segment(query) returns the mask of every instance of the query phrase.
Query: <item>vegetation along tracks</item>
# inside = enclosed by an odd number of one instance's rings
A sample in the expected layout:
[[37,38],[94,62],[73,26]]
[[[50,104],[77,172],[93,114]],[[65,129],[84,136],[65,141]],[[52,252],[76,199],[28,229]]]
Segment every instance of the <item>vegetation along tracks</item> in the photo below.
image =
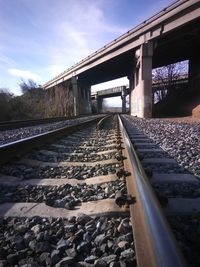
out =
[[[1,229],[0,238],[1,262],[3,266],[46,266],[163,266],[183,266],[183,262],[169,228],[163,216],[153,192],[147,193],[142,185],[143,181],[138,182],[136,176],[144,174],[132,150],[132,146],[121,122],[117,117],[108,116],[97,125],[90,122],[90,126],[81,125],[68,130],[68,134],[54,132],[53,136],[47,136],[34,137],[30,143],[26,141],[26,147],[19,142],[12,144],[13,148],[5,145],[1,147],[2,160],[0,181],[1,185],[0,203]],[[141,193],[146,196],[147,200],[143,199]],[[147,199],[149,194],[152,199]],[[132,233],[134,233],[134,242]]]

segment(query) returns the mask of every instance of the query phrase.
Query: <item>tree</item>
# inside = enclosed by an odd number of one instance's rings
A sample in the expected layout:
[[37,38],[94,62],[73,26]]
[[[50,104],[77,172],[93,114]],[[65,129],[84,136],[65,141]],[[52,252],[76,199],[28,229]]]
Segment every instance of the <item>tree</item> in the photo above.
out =
[[0,116],[0,121],[10,120],[11,116],[12,116],[11,113],[11,102],[13,95],[8,92],[8,89],[4,88],[0,88],[0,111],[1,109]]
[[152,76],[153,86],[155,89],[155,101],[158,102],[171,95],[175,92],[176,85],[178,80],[186,76],[188,71],[188,62],[186,61],[176,63],[157,68],[152,71]]
[[38,89],[40,87],[39,84],[38,86],[36,82],[31,79],[28,80],[28,82],[25,82],[22,78],[21,81],[19,84],[19,85],[21,89],[23,94],[32,90]]
[[65,116],[73,116],[73,99],[72,86],[70,82],[65,82],[65,85],[61,85],[45,91],[42,87],[32,80],[29,79],[26,83],[23,79],[20,81],[19,85],[23,93],[21,96],[15,96],[7,92],[6,89],[0,89],[0,121],[11,120],[35,119],[40,118],[50,117]]

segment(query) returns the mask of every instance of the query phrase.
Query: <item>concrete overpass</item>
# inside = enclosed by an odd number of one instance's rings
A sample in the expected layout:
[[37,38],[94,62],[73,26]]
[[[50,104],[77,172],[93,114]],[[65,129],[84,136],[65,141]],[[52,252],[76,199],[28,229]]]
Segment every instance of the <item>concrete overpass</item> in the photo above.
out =
[[112,97],[121,96],[122,102],[122,112],[125,113],[126,111],[126,97],[129,93],[129,88],[128,88],[125,86],[117,86],[119,87],[115,87],[98,91],[91,93],[91,99],[96,107],[98,113],[101,113],[102,109],[102,107],[103,99],[106,98]]
[[[92,85],[114,79],[126,76],[129,78],[130,86],[130,110],[132,115],[136,115],[140,117],[151,117],[152,105],[152,68],[157,67],[187,59],[189,60],[189,78],[191,87],[198,87],[200,84],[200,54],[199,50],[200,44],[200,0],[181,0],[176,2],[142,23],[89,56],[48,82],[43,87],[46,89],[64,85],[66,81],[73,79],[72,86],[73,84],[74,99],[78,100],[77,87],[88,88]],[[79,102],[75,101],[77,107]]]

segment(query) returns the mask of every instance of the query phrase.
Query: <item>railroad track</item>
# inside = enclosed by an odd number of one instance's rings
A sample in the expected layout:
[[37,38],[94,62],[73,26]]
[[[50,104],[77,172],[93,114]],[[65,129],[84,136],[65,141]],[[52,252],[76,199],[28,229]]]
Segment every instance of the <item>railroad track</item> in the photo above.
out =
[[103,116],[98,114],[99,115],[82,116],[71,119],[62,118],[62,120],[58,120],[61,118],[44,119],[38,120],[31,121],[20,121],[16,123],[14,128],[12,128],[13,121],[7,124],[8,123],[2,123],[2,128],[0,124],[0,146],[9,143],[17,141],[24,139],[28,137],[37,136],[40,134],[71,126],[79,124],[85,121],[92,120],[95,118],[100,118]]
[[[98,123],[94,122],[99,119],[53,132],[6,145],[0,147],[1,158],[0,185],[1,183],[0,204],[1,227],[0,236],[0,261],[3,266],[94,266],[184,266],[184,262],[161,208],[144,172],[122,123],[117,117],[107,116]],[[129,135],[141,138],[140,133],[128,129]]]
[[[121,116],[135,151],[140,159],[140,163],[144,172],[154,191],[163,209],[163,211],[178,242],[187,262],[187,266],[200,266],[199,245],[196,241],[200,233],[199,223],[200,221],[200,190],[199,192],[200,182],[198,172],[196,165],[189,160],[185,161],[185,166],[192,165],[191,171],[183,166],[179,161],[179,157],[173,157],[167,152],[170,151],[174,155],[173,149],[182,151],[181,157],[185,158],[184,154],[190,154],[191,150],[189,150],[189,140],[185,142],[188,149],[178,146],[177,145],[174,149],[171,143],[162,142],[160,137],[157,135],[160,134],[164,139],[165,135],[163,130],[159,130],[157,125],[162,125],[164,129],[169,131],[169,127],[165,126],[162,121],[158,124],[155,119],[154,122],[155,126],[152,119],[150,122],[140,119],[125,115]],[[173,130],[170,134],[170,139],[175,139],[175,143],[182,144],[182,138],[179,139],[174,132],[178,129],[181,131],[187,127],[184,123],[182,127],[178,124],[177,126],[173,125]],[[192,132],[191,128],[188,128],[197,147],[192,147],[193,152],[198,151],[199,143]],[[154,142],[152,138],[159,143],[163,144],[163,148]],[[158,134],[154,133],[158,130]]]
[[57,122],[61,122],[64,121],[71,120],[84,117],[85,116],[78,116],[78,117],[73,116],[71,117],[58,117],[54,118],[36,119],[25,120],[15,121],[10,121],[0,122],[0,131],[2,131],[14,129],[25,127],[36,126],[34,125],[45,124]]

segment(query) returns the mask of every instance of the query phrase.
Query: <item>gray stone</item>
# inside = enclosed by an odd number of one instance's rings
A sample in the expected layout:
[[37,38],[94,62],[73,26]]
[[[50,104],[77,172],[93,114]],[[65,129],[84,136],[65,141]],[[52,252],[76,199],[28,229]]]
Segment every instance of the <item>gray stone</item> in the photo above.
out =
[[47,262],[48,260],[49,258],[50,260],[50,253],[46,252],[43,252],[40,256],[40,262],[43,264]]
[[54,206],[54,199],[49,197],[45,200],[45,204],[49,206]]
[[77,239],[82,239],[82,238],[84,234],[84,231],[85,230],[81,229],[74,234]]
[[83,214],[79,216],[78,216],[76,221],[77,221],[78,224],[84,225],[91,220],[91,217],[87,215]]
[[116,255],[112,254],[111,255],[103,257],[99,259],[94,262],[94,266],[107,266],[112,262],[116,261],[117,257]]
[[21,250],[17,252],[18,257],[18,261],[19,260],[26,258],[28,254],[28,250],[30,249],[27,248],[22,250]]
[[32,240],[29,242],[29,246],[31,250],[35,251],[37,243],[37,241],[36,240]]
[[15,228],[16,232],[20,233],[21,234],[25,234],[27,230],[27,227],[24,225],[16,225]]
[[16,235],[13,241],[13,243],[15,246],[16,250],[19,250],[17,251],[22,250],[25,248],[24,240],[22,236],[18,235]]
[[71,216],[70,218],[69,216],[68,222],[71,223],[75,223],[76,221],[76,217],[75,216]]
[[121,258],[120,256],[121,259],[132,260],[134,259],[135,254],[132,248],[130,248],[121,252]]
[[83,241],[77,246],[77,251],[80,253],[90,252],[91,246],[91,244],[89,242]]
[[67,203],[63,206],[68,210],[70,210],[74,209],[74,205],[75,206],[73,201],[71,201]]
[[74,258],[77,256],[77,252],[76,252],[75,248],[70,248],[66,250],[65,251],[67,255],[68,256]]
[[69,241],[62,238],[62,239],[59,240],[57,244],[57,250],[62,251],[63,251],[68,248],[71,246],[69,245],[71,245]]
[[116,262],[111,262],[109,265],[109,267],[121,267],[123,266],[119,263],[121,262],[116,261],[118,262],[114,261]]
[[117,229],[120,234],[128,234],[126,233],[130,232],[130,230],[129,219],[125,219],[127,218],[123,219]]
[[83,240],[87,242],[91,242],[92,238],[90,233],[88,231],[84,233]]
[[74,258],[72,257],[66,257],[64,258],[55,265],[55,267],[66,267],[68,265],[72,264],[74,262]]
[[106,267],[107,266],[105,261],[101,259],[97,259],[96,261],[95,259],[94,266],[101,267]]
[[36,235],[40,233],[41,229],[41,225],[38,224],[34,226],[30,229],[34,232],[35,236]]
[[67,225],[64,227],[67,232],[71,232],[71,233],[75,232],[77,228],[76,229],[76,225],[72,224],[68,224],[70,225]]
[[124,241],[131,242],[132,240],[132,233],[127,233],[129,234],[119,236],[117,240],[117,242]]
[[18,258],[17,254],[10,254],[7,256],[7,260],[10,264],[15,265],[17,263],[18,259]]
[[87,259],[86,257],[84,261],[88,263],[94,263],[95,260],[97,260],[97,256],[93,255],[90,255],[92,256],[88,256]]
[[39,241],[43,241],[44,239],[44,232],[41,232],[37,235],[36,240]]
[[43,241],[45,242],[38,242],[36,245],[36,253],[49,252],[51,251],[51,246],[49,242],[47,241]]
[[129,247],[129,243],[126,241],[119,241],[121,242],[117,242],[119,243],[117,244],[119,248],[120,248],[124,249]]
[[79,263],[75,263],[74,266],[75,267],[91,267],[95,265],[84,262],[77,262]]
[[29,242],[35,238],[34,234],[31,230],[30,232],[26,232],[24,236],[24,240],[27,242]]
[[97,236],[96,235],[95,241],[94,239],[95,244],[99,245],[104,241],[105,235],[106,234],[101,234]]
[[103,243],[102,245],[101,243],[100,249],[103,255],[107,250],[107,243]]
[[7,263],[7,261],[5,260],[0,260],[0,267],[6,267]]
[[54,265],[59,262],[61,258],[60,255],[60,251],[58,250],[53,250],[51,254],[52,265]]

